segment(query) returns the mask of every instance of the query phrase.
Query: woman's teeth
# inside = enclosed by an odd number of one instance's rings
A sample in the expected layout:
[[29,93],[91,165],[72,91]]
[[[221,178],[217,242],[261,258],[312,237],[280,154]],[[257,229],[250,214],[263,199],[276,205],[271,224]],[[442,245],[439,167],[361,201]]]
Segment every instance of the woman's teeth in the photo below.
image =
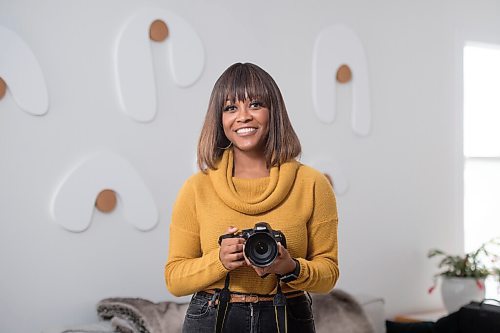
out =
[[242,128],[235,131],[239,134],[244,134],[252,132],[256,130],[255,128]]

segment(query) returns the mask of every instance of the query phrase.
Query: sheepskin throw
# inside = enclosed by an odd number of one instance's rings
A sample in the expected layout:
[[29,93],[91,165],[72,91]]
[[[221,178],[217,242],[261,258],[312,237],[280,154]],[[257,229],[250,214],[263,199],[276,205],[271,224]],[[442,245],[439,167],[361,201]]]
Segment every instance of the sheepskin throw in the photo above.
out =
[[360,304],[349,294],[341,290],[335,289],[328,294],[321,295],[317,294],[313,295],[313,313],[317,333],[373,333],[374,330]]
[[112,325],[116,332],[125,333],[174,333],[181,332],[182,325],[188,304],[179,304],[172,302],[164,302],[156,303],[140,298],[108,298],[100,301],[97,305],[97,312],[100,318],[106,320],[110,320]]

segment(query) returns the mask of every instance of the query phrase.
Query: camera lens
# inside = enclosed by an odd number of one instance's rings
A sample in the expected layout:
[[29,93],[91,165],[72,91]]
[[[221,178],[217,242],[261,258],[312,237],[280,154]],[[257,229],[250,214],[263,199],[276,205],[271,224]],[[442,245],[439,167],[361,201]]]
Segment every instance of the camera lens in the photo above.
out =
[[265,267],[270,265],[274,261],[278,254],[277,244],[273,237],[266,233],[257,233],[250,236],[247,240],[245,246],[245,254],[252,264],[259,267]]
[[260,241],[255,244],[255,252],[260,255],[264,255],[268,252],[269,246],[264,242]]

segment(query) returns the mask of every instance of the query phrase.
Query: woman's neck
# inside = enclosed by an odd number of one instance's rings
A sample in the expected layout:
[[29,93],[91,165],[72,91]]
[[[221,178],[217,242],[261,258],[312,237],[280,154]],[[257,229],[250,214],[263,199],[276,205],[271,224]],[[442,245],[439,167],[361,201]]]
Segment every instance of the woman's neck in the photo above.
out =
[[267,166],[266,159],[264,155],[260,153],[258,154],[254,154],[234,149],[233,152],[233,176],[239,178],[260,178],[269,176],[269,169]]

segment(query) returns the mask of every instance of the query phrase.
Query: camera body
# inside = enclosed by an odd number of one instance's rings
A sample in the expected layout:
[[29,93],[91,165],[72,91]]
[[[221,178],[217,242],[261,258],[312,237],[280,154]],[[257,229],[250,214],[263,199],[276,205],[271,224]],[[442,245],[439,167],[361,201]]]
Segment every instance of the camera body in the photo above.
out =
[[219,237],[219,246],[224,238],[245,238],[245,250],[244,248],[245,255],[254,266],[261,267],[266,267],[272,264],[279,254],[278,243],[279,241],[286,249],[286,239],[284,234],[278,230],[273,230],[269,224],[265,222],[260,222],[255,224],[254,228],[250,229],[245,229],[238,233],[232,234],[226,234]]

